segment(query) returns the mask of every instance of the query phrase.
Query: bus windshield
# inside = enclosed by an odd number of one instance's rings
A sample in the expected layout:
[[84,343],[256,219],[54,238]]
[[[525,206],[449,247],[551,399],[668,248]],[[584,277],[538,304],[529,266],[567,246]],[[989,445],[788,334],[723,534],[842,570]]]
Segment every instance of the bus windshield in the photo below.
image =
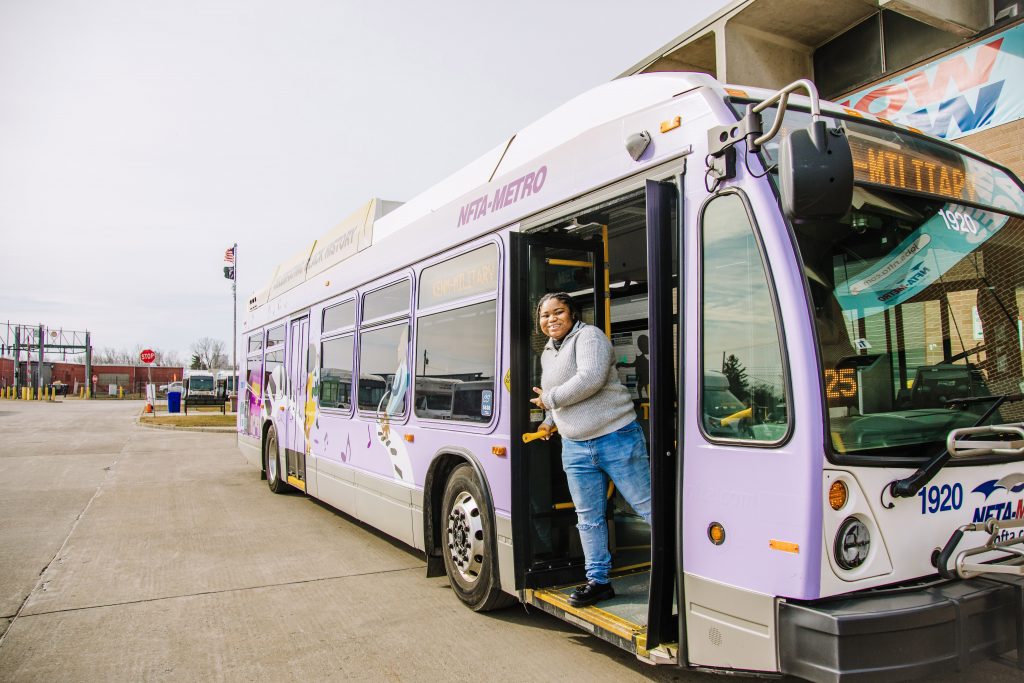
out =
[[214,388],[214,380],[212,376],[206,376],[200,375],[198,376],[190,376],[188,380],[189,384],[189,389],[193,391],[212,391]]
[[[795,223],[794,229],[813,306],[832,449],[837,454],[882,455],[934,455],[951,429],[976,425],[998,396],[1023,393],[1022,360],[1024,356],[1024,191],[1008,173],[952,148],[892,129],[834,118],[829,125],[845,127],[854,157],[855,185],[851,207],[841,220]],[[988,420],[991,424],[1024,420],[1024,402],[1006,402]],[[808,125],[809,115],[787,111],[784,129]]]

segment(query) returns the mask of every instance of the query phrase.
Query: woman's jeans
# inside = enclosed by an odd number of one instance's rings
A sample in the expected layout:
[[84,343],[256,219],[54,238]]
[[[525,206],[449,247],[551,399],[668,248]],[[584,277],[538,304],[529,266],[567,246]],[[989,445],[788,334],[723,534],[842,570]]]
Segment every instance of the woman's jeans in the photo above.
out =
[[578,528],[585,557],[586,579],[607,584],[611,567],[606,516],[607,479],[611,478],[618,490],[633,509],[649,524],[651,515],[651,492],[649,460],[641,426],[635,421],[614,432],[591,440],[577,441],[562,438],[562,462],[578,518]]

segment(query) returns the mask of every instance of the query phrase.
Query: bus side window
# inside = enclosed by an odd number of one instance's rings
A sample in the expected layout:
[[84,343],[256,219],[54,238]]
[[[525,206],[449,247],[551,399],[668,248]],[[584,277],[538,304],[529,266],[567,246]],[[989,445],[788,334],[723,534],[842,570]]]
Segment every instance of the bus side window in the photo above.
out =
[[420,317],[417,321],[416,375],[415,390],[417,396],[416,415],[421,418],[446,419],[468,422],[490,423],[494,409],[494,401],[496,301],[492,300]]
[[704,432],[712,439],[778,442],[786,436],[789,420],[785,375],[778,325],[767,275],[757,240],[743,200],[737,194],[725,194],[711,200],[704,208],[702,224],[702,330],[703,384],[701,397]]
[[352,367],[354,344],[354,339],[352,335],[347,335],[342,337],[324,340],[322,344],[318,398],[321,407],[349,410],[351,406]]

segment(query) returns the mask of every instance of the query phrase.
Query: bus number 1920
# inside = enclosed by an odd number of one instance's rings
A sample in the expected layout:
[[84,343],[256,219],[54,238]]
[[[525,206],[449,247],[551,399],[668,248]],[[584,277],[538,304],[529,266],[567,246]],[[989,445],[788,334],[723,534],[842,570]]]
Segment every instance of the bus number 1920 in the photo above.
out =
[[961,509],[963,502],[963,488],[960,482],[952,485],[946,484],[939,486],[924,486],[916,495],[921,498],[921,514],[926,514]]

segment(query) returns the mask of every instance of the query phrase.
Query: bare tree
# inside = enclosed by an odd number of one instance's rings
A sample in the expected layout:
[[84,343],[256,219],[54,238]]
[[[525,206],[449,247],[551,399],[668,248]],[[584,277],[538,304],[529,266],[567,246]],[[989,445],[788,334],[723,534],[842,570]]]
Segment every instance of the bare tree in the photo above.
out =
[[93,364],[120,365],[131,365],[136,364],[138,357],[137,353],[133,358],[131,353],[125,348],[116,349],[112,347],[104,347],[97,352],[94,352],[92,360]]
[[155,348],[154,351],[156,355],[156,365],[166,367],[182,367],[182,363],[177,352],[173,351],[163,351],[159,348]]
[[213,369],[226,367],[228,360],[225,352],[226,348],[223,341],[207,337],[202,337],[192,344],[191,349],[193,356],[197,356],[203,369]]

